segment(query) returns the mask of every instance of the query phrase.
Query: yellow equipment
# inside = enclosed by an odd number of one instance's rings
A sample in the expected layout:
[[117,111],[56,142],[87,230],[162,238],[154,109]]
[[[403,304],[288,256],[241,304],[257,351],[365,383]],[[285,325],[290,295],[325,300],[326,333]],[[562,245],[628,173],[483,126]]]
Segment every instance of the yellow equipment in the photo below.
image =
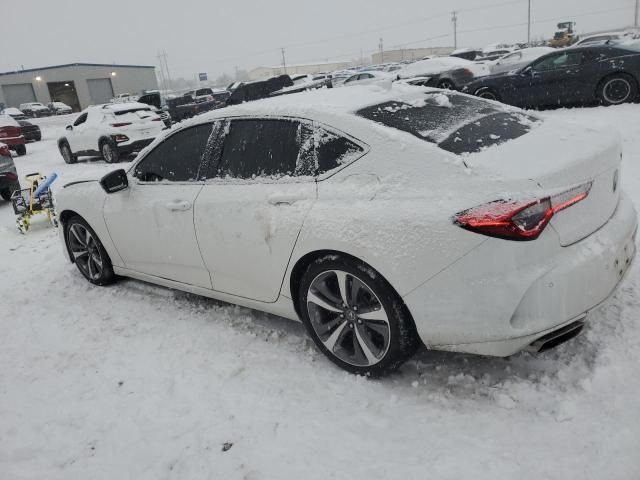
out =
[[23,234],[27,232],[30,226],[32,216],[38,214],[43,214],[47,215],[49,222],[57,228],[58,224],[54,209],[52,194],[49,187],[57,177],[55,173],[48,178],[38,173],[33,173],[25,176],[26,183],[30,186],[28,188],[14,191],[11,198],[13,206],[14,212],[18,217],[16,221],[18,229]]

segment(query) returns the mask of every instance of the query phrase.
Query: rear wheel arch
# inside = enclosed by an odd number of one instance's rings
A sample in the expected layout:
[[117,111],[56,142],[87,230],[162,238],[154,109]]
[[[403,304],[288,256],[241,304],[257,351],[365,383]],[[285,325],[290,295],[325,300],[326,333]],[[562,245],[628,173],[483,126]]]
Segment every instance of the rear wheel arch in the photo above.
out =
[[[297,314],[301,318],[301,313],[299,310],[299,288],[301,280],[305,272],[310,265],[317,260],[324,257],[338,257],[348,259],[354,262],[360,263],[367,267],[372,269],[377,275],[381,276],[397,296],[400,300],[402,298],[395,288],[390,283],[382,273],[362,259],[341,251],[335,250],[316,250],[305,254],[297,260],[291,271],[289,282],[289,292]],[[407,313],[410,313],[407,306]]]

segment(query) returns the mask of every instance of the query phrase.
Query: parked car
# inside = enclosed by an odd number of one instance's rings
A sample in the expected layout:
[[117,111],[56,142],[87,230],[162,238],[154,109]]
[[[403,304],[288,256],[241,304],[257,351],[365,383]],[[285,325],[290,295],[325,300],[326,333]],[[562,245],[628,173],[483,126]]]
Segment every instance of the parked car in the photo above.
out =
[[616,131],[598,131],[555,119],[544,119],[511,107],[454,92],[397,85],[388,90],[365,86],[315,90],[212,111],[164,134],[126,170],[116,170],[98,180],[68,185],[57,194],[61,238],[69,258],[89,282],[104,286],[122,275],[301,320],[319,349],[338,366],[358,374],[381,375],[400,366],[422,342],[430,348],[502,356],[524,350],[541,351],[576,336],[586,321],[588,313],[613,293],[634,258],[637,214],[620,181],[621,143]]
[[612,32],[608,33],[604,33],[582,37],[575,43],[573,45],[574,47],[590,45],[599,44],[610,43],[614,43],[618,42],[623,41],[627,38],[631,38],[631,35],[625,32]]
[[556,49],[549,47],[532,47],[519,50],[505,55],[493,61],[486,63],[492,75],[516,70],[527,65],[538,58],[549,53],[555,52]]
[[55,101],[47,104],[47,106],[52,113],[56,115],[60,115],[69,114],[73,113],[73,109],[69,106],[62,102]]
[[140,150],[151,143],[160,133],[163,128],[162,120],[152,109],[149,105],[138,103],[112,103],[104,105],[91,106],[84,110],[77,118],[72,125],[67,125],[65,135],[58,140],[58,147],[66,163],[75,163],[79,156],[101,155],[108,164],[118,162],[123,155]]
[[3,109],[0,113],[1,114],[10,116],[16,120],[23,120],[27,119],[27,116],[21,111],[17,108],[13,107],[10,107]]
[[598,102],[604,105],[614,105],[634,101],[638,96],[638,82],[640,78],[640,50],[621,46],[594,45],[560,50],[544,56],[515,72],[482,78],[467,85],[465,91],[484,98],[498,100],[508,104],[523,107],[538,107]]
[[407,79],[419,77],[423,78],[428,77],[428,80],[422,84],[434,87],[454,90],[459,89],[475,79],[485,75],[489,75],[490,72],[488,67],[462,58],[454,57],[437,57],[419,61],[407,65],[397,72],[398,79]]
[[342,86],[349,87],[359,85],[382,85],[390,87],[392,82],[396,79],[396,76],[382,71],[365,71],[354,74],[343,82]]
[[0,141],[10,149],[16,152],[18,156],[24,156],[26,153],[26,147],[25,145],[26,141],[19,124],[15,119],[8,115],[0,115]]
[[293,82],[288,75],[281,75],[264,80],[242,83],[235,87],[226,101],[226,105],[233,105],[265,98],[269,97],[272,93],[283,89],[284,88],[293,86]]
[[20,190],[19,179],[11,153],[8,145],[0,142],[0,196],[3,200],[10,201],[12,195],[15,190]]
[[147,93],[139,97],[138,102],[146,104],[152,106],[155,112],[159,115],[163,122],[166,128],[171,127],[172,123],[172,118],[166,101],[158,91]]
[[31,122],[24,120],[18,120],[19,125],[22,133],[24,137],[27,142],[32,141],[40,141],[42,137],[40,127],[31,123]]
[[28,103],[24,103],[20,105],[19,109],[26,115],[32,117],[42,117],[51,115],[51,111],[45,106],[41,103],[37,102],[32,102]]

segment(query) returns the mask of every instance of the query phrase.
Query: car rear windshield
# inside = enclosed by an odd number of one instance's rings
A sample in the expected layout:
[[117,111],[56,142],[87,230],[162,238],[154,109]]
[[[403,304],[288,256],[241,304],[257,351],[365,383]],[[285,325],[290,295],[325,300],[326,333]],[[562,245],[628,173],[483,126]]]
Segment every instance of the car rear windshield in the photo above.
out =
[[440,148],[455,154],[461,154],[478,152],[489,146],[496,145],[518,138],[527,133],[539,120],[524,113],[505,109],[484,100],[459,94],[431,92],[422,97],[409,102],[391,101],[358,110],[357,115],[384,125],[407,132],[423,140],[437,144]]

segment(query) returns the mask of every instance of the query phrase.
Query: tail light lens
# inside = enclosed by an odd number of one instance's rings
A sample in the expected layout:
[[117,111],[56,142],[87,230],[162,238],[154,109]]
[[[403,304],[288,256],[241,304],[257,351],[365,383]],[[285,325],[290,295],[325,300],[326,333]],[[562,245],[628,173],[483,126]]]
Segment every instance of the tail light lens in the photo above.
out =
[[120,143],[128,141],[130,139],[125,135],[115,135],[114,138],[117,143]]
[[587,197],[592,185],[592,181],[558,194],[540,199],[520,201],[514,200],[499,200],[466,210],[455,215],[453,220],[455,224],[465,229],[488,236],[511,240],[521,241],[534,240],[539,237],[554,215],[561,211],[574,205]]
[[163,120],[159,117],[157,118],[152,119],[152,121],[159,121]]
[[0,156],[11,156],[11,154],[10,150],[8,146],[4,144],[0,144]]
[[111,126],[114,127],[122,127],[127,126],[132,124],[132,122],[122,122],[118,123],[112,123]]
[[21,129],[20,127],[11,126],[7,126],[5,127],[1,127],[0,130],[0,138],[9,138],[18,137],[22,134]]

